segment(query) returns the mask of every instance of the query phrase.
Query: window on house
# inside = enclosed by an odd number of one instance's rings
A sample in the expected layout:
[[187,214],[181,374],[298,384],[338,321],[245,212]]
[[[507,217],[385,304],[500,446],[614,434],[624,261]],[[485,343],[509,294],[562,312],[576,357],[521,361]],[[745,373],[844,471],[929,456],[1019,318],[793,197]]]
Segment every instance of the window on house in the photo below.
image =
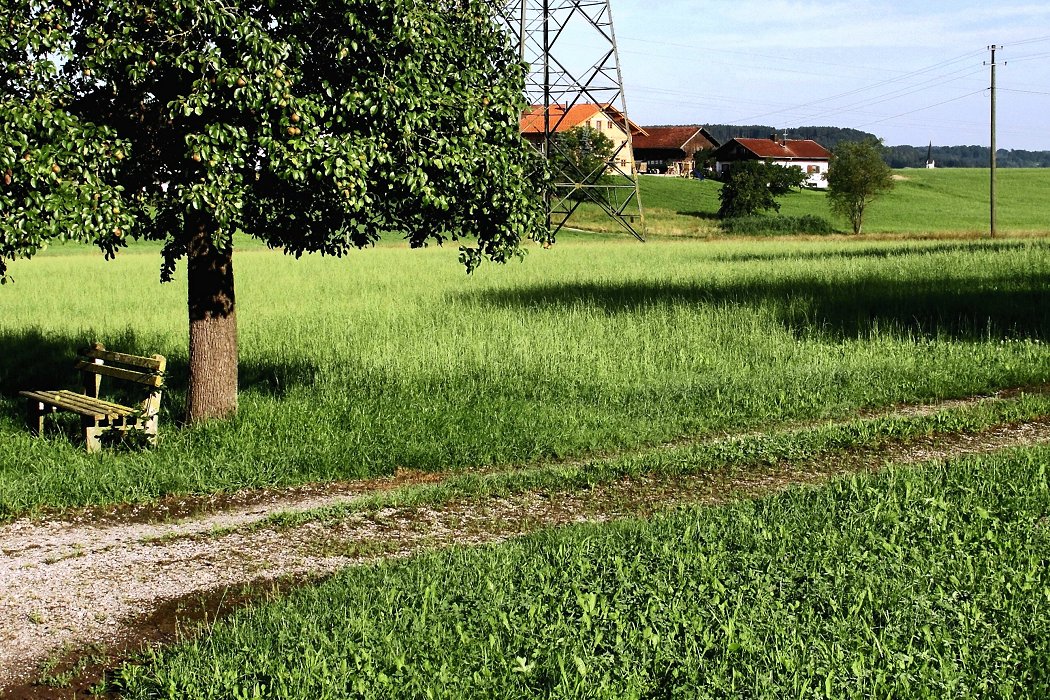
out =
[[611,121],[608,121],[607,124],[607,128],[608,130],[612,130],[613,129],[613,125]]

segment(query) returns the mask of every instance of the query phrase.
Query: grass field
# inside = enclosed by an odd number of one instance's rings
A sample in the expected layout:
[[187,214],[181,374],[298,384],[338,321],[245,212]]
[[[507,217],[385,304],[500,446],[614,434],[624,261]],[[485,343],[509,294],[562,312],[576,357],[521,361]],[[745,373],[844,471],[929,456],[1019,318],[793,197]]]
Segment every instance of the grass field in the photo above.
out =
[[[1024,189],[1024,213],[1004,220],[1019,236],[997,240],[905,240],[906,235],[967,235],[979,208],[962,176],[918,171],[895,192],[899,208],[871,220],[889,239],[710,241],[714,184],[647,178],[645,197],[667,226],[644,246],[627,238],[566,232],[552,250],[533,249],[525,261],[465,275],[452,250],[411,251],[392,241],[342,259],[290,258],[243,240],[236,256],[241,352],[241,410],[233,422],[179,427],[187,373],[185,279],[159,286],[157,246],[137,245],[108,264],[93,250],[65,245],[12,268],[16,282],[0,290],[0,521],[44,510],[393,474],[398,469],[459,473],[442,484],[395,489],[315,511],[274,515],[263,526],[325,525],[392,505],[437,509],[459,497],[479,499],[530,490],[567,491],[620,480],[723,474],[819,460],[849,464],[862,451],[932,436],[972,434],[1048,415],[1046,392],[904,416],[871,411],[1050,384],[1050,240],[1026,234],[1046,232],[1040,190]],[[346,571],[324,584],[245,611],[187,643],[149,652],[107,676],[127,697],[506,697],[701,698],[732,697],[1043,697],[1050,693],[1049,448],[1033,448],[921,467],[900,468],[717,508],[687,508],[652,519],[551,531],[499,546],[448,551]],[[72,421],[61,420],[44,440],[26,435],[18,389],[77,386],[70,368],[75,348],[98,339],[114,350],[165,354],[171,362],[157,449],[85,454]],[[785,198],[785,215],[822,214],[822,195],[807,192]],[[479,467],[524,465],[525,469],[477,473]]]
[[[250,245],[237,255],[241,356],[241,412],[234,422],[187,429],[176,427],[186,380],[185,290],[181,283],[157,284],[158,255],[145,246],[105,264],[97,253],[69,247],[12,267],[16,282],[0,290],[0,441],[0,519],[43,508],[156,499],[163,494],[217,491],[389,474],[399,467],[435,471],[598,454],[694,437],[815,419],[847,417],[861,409],[971,395],[1050,380],[1050,257],[1044,241],[950,242],[710,243],[658,241],[643,245],[622,239],[568,237],[550,251],[534,251],[522,265],[490,266],[467,278],[450,250],[411,251],[389,244],[342,259],[293,259]],[[172,368],[162,419],[163,444],[151,451],[89,455],[62,434],[40,441],[25,434],[18,389],[77,385],[69,369],[76,347],[95,340],[132,352],[166,354]]]
[[1040,448],[844,479],[822,488],[797,488],[759,501],[672,513],[652,520],[552,531],[500,546],[439,552],[407,561],[350,569],[322,585],[297,592],[285,600],[240,612],[198,641],[147,654],[142,663],[124,667],[113,676],[130,698],[467,698],[666,698],[783,697],[1040,698],[1050,693],[1050,568],[1050,490],[1047,478],[1050,449]]
[[[989,171],[978,169],[896,170],[896,189],[873,203],[865,216],[864,231],[873,234],[905,234],[909,236],[936,234],[986,234],[989,224]],[[644,176],[640,179],[642,199],[650,235],[720,236],[716,215],[719,205],[720,182]],[[997,202],[998,228],[1001,233],[1046,233],[1050,227],[1050,169],[1001,169],[999,173]],[[832,217],[823,192],[805,191],[792,193],[779,199],[783,216],[815,215],[827,218],[843,233],[850,232],[846,222]],[[614,227],[594,210],[580,212],[573,223],[589,230],[614,231]]]

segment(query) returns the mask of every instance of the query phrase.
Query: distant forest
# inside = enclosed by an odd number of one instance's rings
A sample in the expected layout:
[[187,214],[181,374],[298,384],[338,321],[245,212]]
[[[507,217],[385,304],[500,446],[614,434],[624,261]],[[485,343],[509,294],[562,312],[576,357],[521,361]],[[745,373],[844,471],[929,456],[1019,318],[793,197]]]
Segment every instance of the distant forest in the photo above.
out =
[[[988,167],[990,150],[983,146],[935,146],[931,150],[937,167],[956,168]],[[873,134],[853,129],[830,127],[804,126],[786,130],[786,136],[790,139],[813,139],[830,150],[843,141],[852,141],[878,138]],[[778,130],[771,126],[757,125],[740,126],[717,124],[704,127],[721,144],[733,138],[768,138],[775,133],[781,137],[785,135],[785,130]],[[1033,151],[998,149],[997,154],[997,166],[1007,168],[1017,167],[1030,168],[1050,167],[1050,151]],[[925,167],[929,146],[905,146],[886,146],[884,157],[892,168]]]

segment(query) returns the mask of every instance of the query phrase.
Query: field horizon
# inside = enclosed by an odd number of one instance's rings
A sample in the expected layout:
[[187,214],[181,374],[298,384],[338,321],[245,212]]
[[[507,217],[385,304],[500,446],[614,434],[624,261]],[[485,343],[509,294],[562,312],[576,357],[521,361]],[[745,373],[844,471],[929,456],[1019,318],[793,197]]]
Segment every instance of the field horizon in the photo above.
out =
[[[865,217],[863,236],[868,234],[908,237],[979,237],[989,232],[989,173],[987,169],[914,169],[894,170],[895,189],[872,203]],[[708,179],[703,181],[643,174],[640,178],[641,199],[645,212],[648,236],[680,236],[721,239],[728,237],[720,228],[717,216],[721,183]],[[1050,200],[1050,169],[1003,169],[998,173],[997,228],[1000,235],[1041,235],[1050,233],[1050,216],[1045,203]],[[781,206],[780,217],[818,216],[827,219],[839,235],[853,236],[845,221],[832,215],[827,205],[825,192],[816,190],[794,191],[778,199]],[[570,220],[570,225],[590,231],[616,233],[619,227],[604,217],[596,208],[585,206]],[[779,216],[773,212],[765,212],[769,216]]]

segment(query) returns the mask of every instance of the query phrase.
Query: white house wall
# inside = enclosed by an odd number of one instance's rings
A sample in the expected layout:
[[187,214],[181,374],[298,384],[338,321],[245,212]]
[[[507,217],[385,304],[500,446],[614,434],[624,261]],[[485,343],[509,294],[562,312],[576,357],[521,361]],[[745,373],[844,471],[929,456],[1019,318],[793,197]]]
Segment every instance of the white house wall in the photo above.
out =
[[[827,172],[830,163],[825,160],[814,160],[810,161],[796,160],[771,160],[772,163],[786,167],[798,167],[809,174],[805,182],[806,186],[822,189],[826,189],[829,185],[824,177]],[[716,173],[723,176],[725,169],[731,169],[734,164],[742,161],[723,162],[723,161],[716,162]]]
[[826,189],[828,185],[827,180],[823,178],[827,172],[829,165],[828,161],[785,161],[781,162],[773,161],[780,165],[789,166],[795,166],[799,167],[808,174],[806,185],[812,187],[822,189]]

